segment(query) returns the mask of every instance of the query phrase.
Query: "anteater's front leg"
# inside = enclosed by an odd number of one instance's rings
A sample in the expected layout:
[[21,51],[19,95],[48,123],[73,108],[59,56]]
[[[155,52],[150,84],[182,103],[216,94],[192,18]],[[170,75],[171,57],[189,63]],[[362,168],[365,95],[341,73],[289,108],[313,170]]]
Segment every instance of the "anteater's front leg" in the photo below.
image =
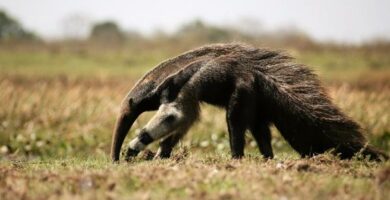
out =
[[197,116],[193,115],[187,115],[186,119],[184,120],[183,121],[181,125],[175,130],[173,132],[171,135],[165,138],[160,142],[160,146],[155,156],[155,158],[169,158],[171,155],[172,150],[188,131],[194,122]]
[[155,141],[168,136],[172,133],[172,131],[166,130],[153,132],[149,132],[144,128],[137,137],[130,141],[129,146],[126,153],[125,158],[128,162],[131,158],[137,156],[139,152],[145,149],[147,145],[148,145],[154,141]]
[[160,146],[155,156],[155,158],[169,158],[173,149],[185,134],[186,134],[187,130],[180,130],[176,131],[171,135],[166,138],[165,138],[160,142]]
[[129,146],[126,152],[125,156],[125,160],[129,161],[132,158],[138,155],[139,152],[145,149],[145,147],[151,143],[155,140],[148,132],[142,131],[141,132],[141,133],[129,143]]

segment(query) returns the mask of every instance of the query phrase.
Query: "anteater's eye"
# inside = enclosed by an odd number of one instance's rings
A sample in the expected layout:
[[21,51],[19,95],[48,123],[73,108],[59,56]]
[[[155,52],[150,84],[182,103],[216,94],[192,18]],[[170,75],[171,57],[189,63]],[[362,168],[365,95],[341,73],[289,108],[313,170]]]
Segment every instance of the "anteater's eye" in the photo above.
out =
[[164,122],[169,123],[171,123],[175,120],[175,116],[173,115],[169,115],[165,117]]

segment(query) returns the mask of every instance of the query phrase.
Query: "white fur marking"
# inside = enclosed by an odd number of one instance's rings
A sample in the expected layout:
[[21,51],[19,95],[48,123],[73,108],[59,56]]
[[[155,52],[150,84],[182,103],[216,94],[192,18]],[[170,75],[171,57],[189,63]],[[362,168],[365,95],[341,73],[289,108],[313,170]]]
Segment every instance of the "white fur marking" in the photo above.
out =
[[136,150],[141,151],[145,148],[145,145],[141,142],[140,141],[138,137],[134,138],[129,144],[129,147],[132,149]]

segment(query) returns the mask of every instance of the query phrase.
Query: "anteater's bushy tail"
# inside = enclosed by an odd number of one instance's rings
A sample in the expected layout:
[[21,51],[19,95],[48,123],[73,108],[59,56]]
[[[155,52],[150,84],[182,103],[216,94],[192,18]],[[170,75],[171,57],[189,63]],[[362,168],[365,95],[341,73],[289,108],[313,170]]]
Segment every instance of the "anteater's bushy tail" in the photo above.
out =
[[310,156],[321,153],[331,149],[342,158],[350,158],[360,152],[362,155],[370,157],[372,160],[389,159],[386,154],[368,145],[366,140],[359,125],[347,116],[336,106],[332,103],[330,98],[321,85],[316,75],[304,65],[294,63],[290,60],[283,59],[283,62],[276,62],[266,65],[257,65],[257,76],[261,95],[268,113],[272,121],[284,137],[293,148],[303,156]]

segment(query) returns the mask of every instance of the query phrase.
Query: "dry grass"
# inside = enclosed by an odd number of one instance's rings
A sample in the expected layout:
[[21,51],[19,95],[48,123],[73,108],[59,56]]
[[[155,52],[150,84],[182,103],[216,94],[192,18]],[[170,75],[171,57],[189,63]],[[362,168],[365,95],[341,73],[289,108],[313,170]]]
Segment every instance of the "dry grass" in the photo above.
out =
[[123,163],[119,165],[110,165],[107,159],[78,159],[18,162],[4,161],[0,166],[0,195],[5,199],[40,199],[44,198],[55,199],[182,199],[306,199],[386,199],[390,188],[390,166],[358,161],[341,161],[328,155],[324,155],[310,159],[294,159],[288,158],[269,161],[262,160],[257,156],[251,156],[239,161],[229,159],[227,155],[209,154],[195,154],[191,153],[187,156],[181,149],[174,159],[164,160],[144,161],[140,159],[131,163]]

